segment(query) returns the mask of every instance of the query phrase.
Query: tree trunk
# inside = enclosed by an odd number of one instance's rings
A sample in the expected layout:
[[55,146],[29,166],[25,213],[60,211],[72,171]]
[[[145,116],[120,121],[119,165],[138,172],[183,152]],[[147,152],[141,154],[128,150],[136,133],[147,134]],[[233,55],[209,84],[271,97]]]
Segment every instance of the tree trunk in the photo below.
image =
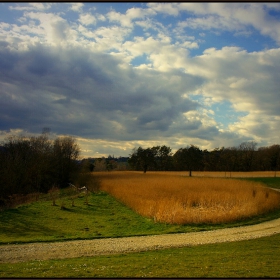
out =
[[146,165],[144,165],[144,173],[146,173],[148,166]]

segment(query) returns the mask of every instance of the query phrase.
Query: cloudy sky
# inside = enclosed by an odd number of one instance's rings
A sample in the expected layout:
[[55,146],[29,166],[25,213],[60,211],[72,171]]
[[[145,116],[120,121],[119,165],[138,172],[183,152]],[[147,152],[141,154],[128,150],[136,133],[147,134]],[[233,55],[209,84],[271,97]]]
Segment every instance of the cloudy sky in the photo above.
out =
[[70,135],[76,138],[81,148],[83,157],[113,156],[128,156],[134,147],[149,147],[157,145],[168,145],[174,153],[179,148],[192,144],[204,149],[212,150],[216,147],[229,147],[236,146],[245,141],[256,141],[259,147],[280,144],[280,3],[112,3],[11,3],[0,3],[0,141],[10,135],[27,134],[40,134],[44,127],[51,128],[51,136]]

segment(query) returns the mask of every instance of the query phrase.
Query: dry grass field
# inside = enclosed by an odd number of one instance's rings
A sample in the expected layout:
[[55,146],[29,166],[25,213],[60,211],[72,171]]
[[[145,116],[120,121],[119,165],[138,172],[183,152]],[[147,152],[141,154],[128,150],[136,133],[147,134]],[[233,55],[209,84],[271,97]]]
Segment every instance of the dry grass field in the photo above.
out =
[[[193,171],[192,174],[193,176],[204,177],[217,177],[236,178],[246,178],[251,177],[249,178],[258,177],[275,177],[275,175],[278,175],[277,172],[273,171],[264,171],[244,172],[228,172],[230,171],[224,172],[216,172],[210,171],[212,172],[202,171],[204,172],[198,171]],[[188,175],[187,171],[183,173],[186,175]],[[183,172],[178,172],[181,173]]]
[[[95,172],[95,176],[100,179],[101,189],[109,193],[141,215],[161,222],[174,224],[207,223],[224,223],[236,221],[246,217],[258,215],[280,207],[280,193],[266,187],[260,183],[228,178],[217,178],[226,176],[224,172],[213,172],[209,173],[199,172],[193,172],[194,177],[187,177],[187,172],[149,172],[145,174],[141,172],[133,172]],[[259,176],[264,176],[263,172],[254,174],[250,171],[250,177]],[[237,171],[232,177],[243,177],[245,176]],[[271,178],[275,174],[271,172]]]

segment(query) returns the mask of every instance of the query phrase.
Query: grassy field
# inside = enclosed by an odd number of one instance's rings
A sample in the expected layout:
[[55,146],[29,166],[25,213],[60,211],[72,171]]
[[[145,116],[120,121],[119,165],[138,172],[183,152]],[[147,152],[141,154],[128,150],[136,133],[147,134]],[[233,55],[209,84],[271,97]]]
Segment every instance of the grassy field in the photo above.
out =
[[41,277],[60,278],[85,277],[89,278],[98,277],[104,277],[117,278],[126,277],[130,278],[135,277],[170,277],[174,278],[181,277],[194,277],[203,278],[210,277],[229,278],[233,277],[240,278],[280,278],[279,262],[280,242],[280,234],[274,236],[245,241],[180,248],[146,252],[94,257],[84,257],[72,259],[41,261],[35,261],[13,264],[0,264],[0,277]]
[[[150,277],[280,277],[279,262],[280,235],[246,241],[181,248],[147,252],[85,258],[43,261],[36,261],[14,264],[0,264],[0,277]],[[170,233],[199,231],[254,224],[280,217],[280,210],[230,223],[211,224],[203,223],[199,224],[173,225],[156,222],[152,219],[144,218],[114,198],[103,192],[96,194],[91,194],[86,205],[84,197],[78,198],[75,202],[75,207],[71,207],[71,200],[64,200],[66,209],[62,210],[57,206],[52,206],[52,200],[35,202],[0,212],[0,244],[15,243],[101,238]],[[271,187],[280,189],[280,177],[253,177],[244,179],[264,183]]]
[[[280,177],[280,173],[279,171],[275,173],[275,171],[262,171],[244,172],[240,172],[234,171],[236,172],[222,171],[195,171],[191,174],[196,177],[217,177],[236,178],[278,178]],[[181,172],[183,173],[188,176],[188,172]]]

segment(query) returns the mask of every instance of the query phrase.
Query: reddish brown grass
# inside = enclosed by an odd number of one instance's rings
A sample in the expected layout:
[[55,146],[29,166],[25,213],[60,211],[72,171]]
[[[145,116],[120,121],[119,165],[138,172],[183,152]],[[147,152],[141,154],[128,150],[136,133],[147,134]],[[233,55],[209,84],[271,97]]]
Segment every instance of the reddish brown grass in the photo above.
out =
[[177,224],[202,223],[217,223],[232,222],[245,217],[249,217],[267,212],[280,207],[280,193],[270,189],[259,183],[236,179],[185,177],[183,173],[175,172],[150,172],[146,174],[138,172],[100,172],[94,174],[101,180],[101,189],[109,193],[141,215],[152,218],[156,221]]

